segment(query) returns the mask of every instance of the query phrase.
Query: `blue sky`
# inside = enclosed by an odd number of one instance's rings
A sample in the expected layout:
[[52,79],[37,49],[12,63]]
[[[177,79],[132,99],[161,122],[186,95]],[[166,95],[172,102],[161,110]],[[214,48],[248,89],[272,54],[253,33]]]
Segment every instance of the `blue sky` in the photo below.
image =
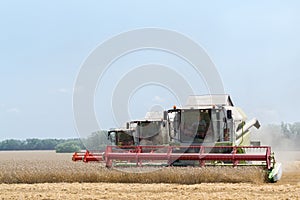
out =
[[[300,18],[298,1],[171,1],[109,1],[105,3],[100,1],[1,1],[0,6],[0,72],[1,76],[0,83],[1,92],[0,105],[0,139],[13,138],[50,138],[57,137],[62,138],[77,137],[73,116],[72,105],[72,90],[81,65],[92,50],[104,41],[117,34],[134,29],[146,27],[158,27],[177,31],[190,37],[205,49],[215,64],[222,78],[226,93],[231,94],[234,103],[243,108],[249,117],[257,117],[263,124],[300,121],[298,104],[300,97]],[[164,100],[163,106],[173,106],[172,98],[164,94],[163,88],[152,90],[144,95],[143,91],[138,91],[129,106],[133,117],[140,117],[147,109],[148,104],[160,103]],[[114,126],[109,110],[100,110],[106,105],[95,105],[97,111],[97,116],[106,116],[107,129]],[[139,55],[132,55],[119,61],[119,65],[134,66]],[[159,55],[151,52],[152,58],[148,58],[144,51],[147,63],[151,61],[168,60],[168,55]],[[96,100],[104,97],[97,93]],[[113,75],[118,76],[117,71]]]

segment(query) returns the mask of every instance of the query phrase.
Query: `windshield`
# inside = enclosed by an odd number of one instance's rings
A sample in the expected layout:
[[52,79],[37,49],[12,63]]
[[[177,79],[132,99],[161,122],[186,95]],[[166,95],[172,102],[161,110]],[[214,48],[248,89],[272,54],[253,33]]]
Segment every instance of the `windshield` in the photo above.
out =
[[109,134],[109,138],[112,144],[112,145],[123,146],[133,145],[134,144],[134,140],[132,135],[130,135],[132,134],[126,131],[111,131]]
[[210,126],[211,119],[210,118],[210,111],[208,110],[182,110],[181,113],[179,126],[180,136],[180,140],[183,142],[202,142],[206,136],[207,133]]
[[141,122],[137,122],[136,131],[137,137],[140,138],[149,138],[158,134],[159,134],[161,125],[162,122],[160,121],[139,121]]

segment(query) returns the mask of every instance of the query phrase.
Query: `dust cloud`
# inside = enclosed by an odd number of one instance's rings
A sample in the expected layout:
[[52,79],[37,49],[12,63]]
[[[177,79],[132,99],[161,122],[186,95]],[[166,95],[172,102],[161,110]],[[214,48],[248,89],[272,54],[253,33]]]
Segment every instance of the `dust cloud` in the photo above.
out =
[[271,146],[272,151],[275,153],[275,157],[276,161],[282,163],[284,172],[290,172],[295,170],[298,169],[300,162],[300,137],[294,136],[287,137],[289,136],[283,134],[281,130],[280,125],[265,125],[267,126],[262,126],[260,129],[252,131],[251,140],[254,141],[260,141],[262,146],[263,145]]

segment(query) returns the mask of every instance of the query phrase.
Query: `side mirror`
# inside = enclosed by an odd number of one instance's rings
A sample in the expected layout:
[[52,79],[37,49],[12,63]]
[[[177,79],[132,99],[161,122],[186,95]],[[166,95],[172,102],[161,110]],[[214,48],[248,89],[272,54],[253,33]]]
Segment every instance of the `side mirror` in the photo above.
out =
[[227,110],[227,119],[232,119],[232,110]]

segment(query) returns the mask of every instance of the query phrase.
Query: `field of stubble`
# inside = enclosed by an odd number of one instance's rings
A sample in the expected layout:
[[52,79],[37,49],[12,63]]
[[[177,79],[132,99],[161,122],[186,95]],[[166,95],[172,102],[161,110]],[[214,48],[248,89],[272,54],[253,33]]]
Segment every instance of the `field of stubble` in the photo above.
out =
[[284,173],[281,181],[274,184],[264,183],[264,174],[260,169],[254,168],[247,169],[243,168],[224,168],[220,167],[214,168],[185,168],[181,169],[177,168],[167,168],[149,173],[127,173],[114,170],[108,170],[98,163],[84,163],[71,161],[71,154],[57,154],[53,152],[45,151],[38,152],[0,152],[0,195],[1,199],[275,199],[300,199],[300,152],[280,152],[280,157],[284,158],[282,161],[284,165]]

